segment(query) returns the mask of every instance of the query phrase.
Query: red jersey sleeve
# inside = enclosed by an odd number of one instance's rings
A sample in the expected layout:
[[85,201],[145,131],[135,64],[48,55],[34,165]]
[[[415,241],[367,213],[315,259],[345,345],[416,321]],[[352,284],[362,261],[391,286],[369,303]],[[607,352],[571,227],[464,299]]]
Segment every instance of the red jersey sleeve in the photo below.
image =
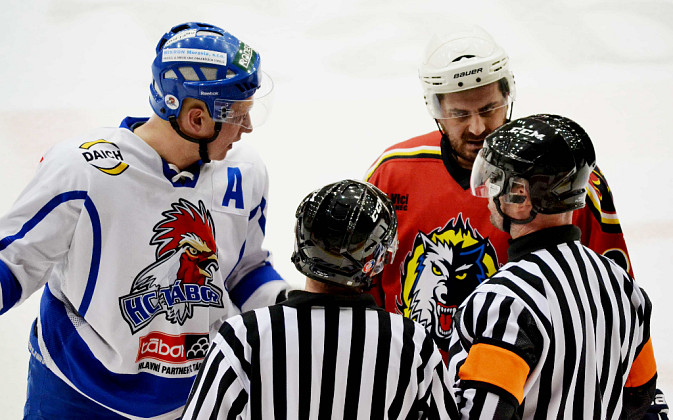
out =
[[623,233],[615,207],[611,191],[605,177],[597,166],[590,176],[585,207],[574,212],[573,223],[582,230],[581,243],[598,253],[610,258],[622,266],[633,278],[633,272]]

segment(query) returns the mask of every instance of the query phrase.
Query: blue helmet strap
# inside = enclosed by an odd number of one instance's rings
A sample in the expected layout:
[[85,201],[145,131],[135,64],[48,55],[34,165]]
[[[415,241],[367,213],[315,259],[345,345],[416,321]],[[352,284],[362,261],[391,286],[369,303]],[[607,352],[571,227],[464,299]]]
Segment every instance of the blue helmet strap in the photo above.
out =
[[175,116],[169,116],[169,121],[174,130],[183,138],[188,141],[199,144],[199,153],[202,163],[208,163],[211,161],[208,155],[207,146],[210,142],[214,141],[218,136],[222,126],[222,122],[215,122],[214,130],[214,134],[210,138],[206,138],[198,139],[187,135],[180,129],[179,124]]

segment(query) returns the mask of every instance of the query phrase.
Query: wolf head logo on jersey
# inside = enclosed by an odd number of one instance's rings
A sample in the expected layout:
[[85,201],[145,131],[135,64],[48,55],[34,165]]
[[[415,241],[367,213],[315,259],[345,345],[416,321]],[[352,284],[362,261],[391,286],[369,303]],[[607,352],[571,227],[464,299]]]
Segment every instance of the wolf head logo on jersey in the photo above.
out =
[[161,214],[165,217],[153,227],[155,234],[149,243],[156,246],[156,260],[138,274],[133,282],[130,294],[120,298],[120,306],[124,317],[134,333],[140,330],[159,314],[164,313],[168,321],[182,325],[187,319],[192,317],[194,306],[213,306],[222,307],[222,291],[211,283],[214,275],[218,269],[217,250],[214,226],[210,213],[200,200],[197,206],[181,198],[178,203],[173,203],[171,209]]
[[419,232],[415,239],[412,249],[405,258],[402,268],[402,291],[397,300],[398,312],[425,326],[435,340],[440,349],[447,350],[453,327],[453,317],[458,306],[476,286],[495,272],[498,266],[496,253],[491,243],[470,226],[469,221],[463,222],[462,213],[455,219],[451,219],[444,228],[438,228],[427,234]]

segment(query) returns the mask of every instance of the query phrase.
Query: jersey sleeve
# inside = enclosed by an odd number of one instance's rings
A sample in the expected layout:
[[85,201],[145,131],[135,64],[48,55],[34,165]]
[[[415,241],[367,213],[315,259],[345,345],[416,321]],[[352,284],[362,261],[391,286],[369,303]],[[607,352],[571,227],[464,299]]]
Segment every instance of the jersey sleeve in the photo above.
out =
[[91,209],[86,184],[86,175],[73,176],[77,171],[75,158],[62,148],[54,148],[44,156],[34,177],[5,216],[0,219],[0,314],[22,302],[45,284],[50,273],[57,265],[66,263],[74,230],[82,215],[94,219],[89,213]]
[[218,419],[245,418],[244,414],[248,410],[249,396],[249,388],[244,369],[245,361],[237,359],[231,346],[233,342],[240,344],[233,330],[231,324],[225,323],[213,341],[192,388],[191,392],[183,413],[183,419]]
[[586,207],[574,212],[573,218],[574,224],[580,228],[582,232],[581,243],[591,249],[615,261],[633,277],[633,272],[623,233],[616,210],[611,190],[603,174],[597,166],[592,173],[587,188]]
[[539,362],[544,341],[532,315],[522,304],[512,297],[487,292],[473,294],[458,311],[456,317],[456,329],[452,337],[449,349],[448,373],[455,381],[454,391],[458,408],[463,418],[510,418],[524,399],[524,386],[532,371]]
[[289,286],[273,267],[271,253],[262,247],[266,231],[266,223],[268,188],[268,175],[264,169],[263,182],[259,187],[258,204],[250,210],[245,243],[241,253],[240,260],[227,280],[227,285],[232,302],[242,310],[246,311],[273,304],[284,298]]
[[630,418],[642,418],[651,406],[652,402],[655,397],[656,389],[657,371],[649,325],[651,314],[651,303],[646,293],[642,289],[635,287],[632,300],[640,298],[642,304],[638,310],[642,315],[641,321],[644,325],[642,338],[640,343],[637,347],[635,357],[628,374],[624,388],[624,413]]
[[433,340],[422,328],[418,328],[418,334],[424,336],[423,344],[420,350],[420,354],[422,359],[423,373],[418,375],[421,379],[419,386],[419,394],[417,399],[423,408],[419,410],[425,414],[425,418],[435,419],[453,419],[458,418],[458,413],[454,399],[450,391],[450,383],[447,371],[441,355]]

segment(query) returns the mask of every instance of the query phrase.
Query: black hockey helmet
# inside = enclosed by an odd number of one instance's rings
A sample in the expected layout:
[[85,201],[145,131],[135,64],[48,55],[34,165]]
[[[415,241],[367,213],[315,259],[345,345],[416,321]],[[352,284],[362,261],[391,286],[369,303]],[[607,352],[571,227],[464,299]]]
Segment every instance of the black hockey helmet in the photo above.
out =
[[513,203],[522,202],[525,197],[512,193],[512,187],[519,180],[523,180],[522,185],[528,189],[533,209],[531,220],[535,213],[554,214],[575,210],[584,207],[586,192],[585,188],[595,164],[595,152],[591,140],[585,131],[575,122],[565,117],[555,115],[539,114],[515,120],[502,126],[486,137],[484,146],[475,161],[471,178],[472,195],[483,197],[503,197],[504,201]]
[[371,287],[373,276],[381,272],[385,264],[392,262],[397,248],[397,221],[394,207],[390,199],[376,187],[368,183],[354,180],[344,180],[326,186],[311,193],[300,204],[296,212],[296,241],[292,261],[300,272],[312,279],[354,288],[360,287],[366,289]]

